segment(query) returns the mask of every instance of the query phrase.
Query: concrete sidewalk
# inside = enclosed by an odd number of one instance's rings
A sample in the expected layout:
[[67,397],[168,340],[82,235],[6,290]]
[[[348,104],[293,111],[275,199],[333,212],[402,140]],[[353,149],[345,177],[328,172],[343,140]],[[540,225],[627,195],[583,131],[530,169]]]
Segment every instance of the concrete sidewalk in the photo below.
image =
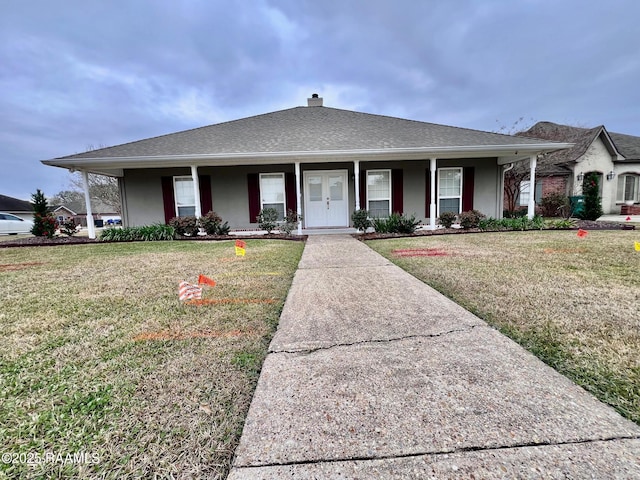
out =
[[309,238],[261,374],[229,479],[332,478],[533,478],[640,478],[640,427],[628,421],[464,309],[449,300],[354,239],[345,235],[322,235]]

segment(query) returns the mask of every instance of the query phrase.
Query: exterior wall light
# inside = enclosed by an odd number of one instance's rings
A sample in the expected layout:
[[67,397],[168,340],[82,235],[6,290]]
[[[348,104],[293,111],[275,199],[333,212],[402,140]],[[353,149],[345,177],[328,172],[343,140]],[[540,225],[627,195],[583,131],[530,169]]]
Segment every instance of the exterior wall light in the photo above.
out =
[[615,177],[615,173],[614,171],[610,171],[606,176],[606,178],[609,182],[610,181]]
[[581,171],[577,176],[577,180],[578,182],[582,182],[584,178],[584,175]]

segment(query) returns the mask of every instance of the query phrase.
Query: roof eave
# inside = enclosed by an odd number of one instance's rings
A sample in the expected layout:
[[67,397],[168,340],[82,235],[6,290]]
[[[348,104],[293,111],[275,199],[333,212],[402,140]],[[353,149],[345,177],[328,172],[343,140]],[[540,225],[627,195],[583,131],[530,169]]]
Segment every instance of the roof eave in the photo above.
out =
[[74,170],[103,171],[116,172],[126,168],[131,169],[188,166],[192,165],[201,166],[225,166],[300,162],[307,163],[322,161],[326,162],[359,161],[409,160],[433,158],[490,157],[513,157],[520,160],[533,155],[561,149],[570,148],[572,143],[545,143],[508,145],[426,147],[338,150],[278,152],[262,152],[156,156],[73,158],[43,160],[42,164]]

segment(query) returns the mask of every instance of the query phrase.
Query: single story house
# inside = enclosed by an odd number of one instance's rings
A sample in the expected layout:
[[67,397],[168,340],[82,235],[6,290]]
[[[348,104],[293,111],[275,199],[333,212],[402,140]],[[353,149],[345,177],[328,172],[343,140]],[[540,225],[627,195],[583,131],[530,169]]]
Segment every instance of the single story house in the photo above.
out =
[[[544,196],[554,192],[562,193],[568,196],[579,196],[582,192],[582,182],[586,174],[595,173],[599,175],[603,210],[605,214],[640,214],[640,137],[610,132],[603,126],[591,128],[582,128],[548,122],[538,122],[527,131],[516,134],[520,136],[575,144],[570,148],[548,153],[538,158],[534,196],[537,203]],[[531,182],[527,180],[521,186],[520,205],[527,205],[530,193]],[[526,172],[519,164],[516,168]]]
[[53,205],[49,207],[49,210],[59,223],[62,223],[73,219],[78,215],[68,207],[64,205]]
[[276,208],[282,218],[289,208],[304,217],[297,228],[300,234],[304,228],[349,227],[352,211],[367,208],[372,216],[386,216],[393,212],[412,214],[433,228],[440,213],[447,211],[459,212],[476,209],[489,216],[502,217],[503,170],[512,163],[525,161],[534,177],[538,155],[572,146],[566,143],[506,135],[326,107],[315,93],[304,107],[297,107],[44,161],[48,165],[79,171],[118,177],[122,202],[122,224],[131,226],[165,222],[176,216],[200,215],[214,209],[234,229],[257,229],[256,217],[262,208]]
[[0,195],[0,211],[6,213],[12,214],[26,220],[33,221],[33,206],[30,202],[12,197],[3,195]]

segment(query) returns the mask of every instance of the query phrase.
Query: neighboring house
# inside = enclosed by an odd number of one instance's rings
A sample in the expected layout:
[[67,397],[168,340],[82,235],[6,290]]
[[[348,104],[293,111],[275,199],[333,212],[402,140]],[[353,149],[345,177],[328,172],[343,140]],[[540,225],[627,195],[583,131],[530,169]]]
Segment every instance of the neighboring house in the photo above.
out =
[[77,214],[69,208],[63,205],[54,205],[49,207],[49,210],[54,217],[55,217],[59,224],[75,218]]
[[[538,203],[542,197],[554,192],[558,192],[570,196],[578,196],[582,194],[582,182],[586,174],[596,172],[600,177],[602,207],[605,214],[640,214],[640,137],[609,132],[602,126],[588,129],[546,122],[539,122],[528,130],[517,134],[518,136],[570,143],[575,145],[571,148],[546,154],[537,161],[535,199]],[[523,181],[521,185],[520,205],[525,205],[531,193],[530,181]]]
[[0,195],[0,211],[3,212],[12,214],[17,216],[25,220],[33,221],[33,207],[30,202],[7,196],[3,195]]
[[304,216],[300,228],[347,227],[354,209],[368,209],[373,216],[386,216],[393,212],[406,212],[435,227],[435,218],[442,212],[476,209],[490,216],[502,217],[503,166],[522,161],[534,164],[538,155],[572,145],[492,133],[325,107],[321,98],[314,94],[306,107],[298,107],[45,161],[46,165],[118,177],[123,207],[123,224],[131,226],[165,222],[176,216],[199,215],[213,209],[235,229],[256,229],[256,217],[262,208],[273,207],[283,216],[289,208]]
[[[94,225],[101,226],[111,220],[120,220],[120,215],[116,212],[115,212],[113,207],[98,199],[93,198],[91,201],[92,216],[94,220]],[[86,228],[87,224],[87,216],[86,207],[84,204],[74,216],[75,223]]]

